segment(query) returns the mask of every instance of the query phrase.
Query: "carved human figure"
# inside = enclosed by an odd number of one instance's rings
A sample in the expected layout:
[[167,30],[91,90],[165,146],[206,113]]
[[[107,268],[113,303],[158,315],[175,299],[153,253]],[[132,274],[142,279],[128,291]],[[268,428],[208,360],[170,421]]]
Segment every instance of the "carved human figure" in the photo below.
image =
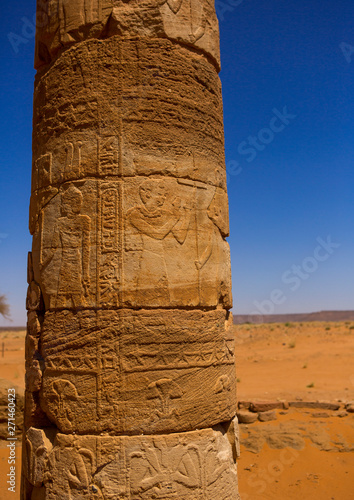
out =
[[205,465],[204,465],[206,473],[203,479],[204,484],[202,488],[206,490],[209,488],[219,479],[224,472],[228,473],[228,464],[220,459],[220,454],[217,448],[214,443],[212,443],[201,458]]
[[139,192],[142,203],[127,211],[127,219],[132,226],[137,229],[141,236],[143,247],[140,260],[137,288],[137,300],[139,305],[154,306],[168,305],[170,300],[169,283],[163,245],[163,240],[171,233],[180,244],[184,243],[188,231],[190,220],[190,209],[181,207],[181,200],[175,197],[170,208],[166,208],[165,204],[168,192],[163,181],[146,180],[140,185]]
[[84,497],[89,499],[89,478],[84,458],[84,454],[93,456],[89,450],[81,449],[75,444],[75,438],[71,435],[58,435],[56,439],[58,444],[49,455],[48,459],[50,472],[47,472],[44,478],[44,483],[48,493],[46,497],[49,500],[56,500],[59,498],[62,500],[77,500]]
[[62,215],[59,219],[55,229],[52,244],[53,251],[60,247],[61,249],[61,259],[57,297],[56,304],[57,307],[77,307],[85,304],[84,297],[87,293],[90,284],[89,271],[90,241],[90,217],[80,214],[83,201],[82,193],[75,186],[71,185],[62,196],[62,203],[61,207]]
[[46,438],[44,431],[34,428],[30,428],[27,432],[24,438],[26,473],[27,478],[33,486],[40,487],[43,483],[49,452],[51,448],[50,443]]
[[[209,292],[212,288],[217,296],[224,292],[220,288],[221,284],[227,281],[220,274],[223,266],[219,266],[225,259],[221,258],[220,237],[227,237],[229,228],[228,209],[228,202],[226,193],[222,188],[222,180],[221,173],[217,169],[216,174],[217,185],[211,202],[206,210],[200,213],[198,222],[203,234],[205,235],[199,247],[199,255],[195,262],[196,267],[200,275],[201,282],[209,282]],[[202,305],[204,301],[203,287],[200,291],[201,299]],[[206,267],[207,262],[211,264]]]
[[64,179],[68,179],[78,177],[80,177],[81,172],[81,168],[82,146],[83,145],[82,141],[78,141],[75,143],[70,141],[66,146],[66,163],[64,173],[63,175]]
[[222,236],[225,237],[229,235],[229,220],[228,201],[226,193],[222,187],[223,180],[222,175],[218,168],[216,171],[216,181],[217,183],[213,199],[208,208],[208,216],[219,230]]

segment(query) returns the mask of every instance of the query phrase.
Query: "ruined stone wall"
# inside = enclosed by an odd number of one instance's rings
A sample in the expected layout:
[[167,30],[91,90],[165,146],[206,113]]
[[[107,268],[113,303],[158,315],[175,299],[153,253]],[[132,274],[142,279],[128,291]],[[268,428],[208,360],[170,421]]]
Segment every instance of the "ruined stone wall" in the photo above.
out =
[[218,75],[219,65],[218,25],[213,0],[38,0],[37,13],[44,13],[37,29],[35,63],[37,70],[34,99],[32,189],[29,226],[34,242],[29,258],[28,329],[26,349],[27,378],[22,499],[129,499],[230,500],[238,498],[235,459],[237,454],[234,340],[230,332],[231,282],[229,247],[226,239],[229,229],[224,152],[221,86]]

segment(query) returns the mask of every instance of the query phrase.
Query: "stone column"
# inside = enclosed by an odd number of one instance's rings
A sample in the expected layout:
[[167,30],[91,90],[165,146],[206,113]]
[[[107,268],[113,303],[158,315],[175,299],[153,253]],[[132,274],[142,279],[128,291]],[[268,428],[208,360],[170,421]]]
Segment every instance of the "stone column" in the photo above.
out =
[[36,70],[34,101],[32,192],[29,223],[34,245],[29,255],[28,328],[26,351],[27,378],[22,491],[22,500],[123,499],[233,500],[238,498],[236,464],[238,451],[234,341],[231,328],[231,281],[229,248],[226,240],[229,230],[219,58],[218,24],[212,0],[37,0]]

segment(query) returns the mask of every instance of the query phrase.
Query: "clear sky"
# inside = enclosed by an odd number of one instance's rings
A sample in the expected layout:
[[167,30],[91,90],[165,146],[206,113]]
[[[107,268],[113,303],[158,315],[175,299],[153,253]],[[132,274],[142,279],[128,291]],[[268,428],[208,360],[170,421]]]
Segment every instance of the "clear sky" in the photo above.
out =
[[[234,312],[242,314],[264,313],[309,312],[326,309],[354,309],[354,236],[353,225],[354,203],[354,78],[354,4],[352,0],[298,0],[292,3],[281,0],[216,0],[220,23],[226,151],[230,208],[230,239],[233,278]],[[0,325],[25,325],[26,270],[27,252],[31,246],[28,224],[31,164],[31,138],[34,35],[32,21],[35,10],[35,0],[1,1],[1,25],[0,62],[3,76],[0,80],[1,123],[0,232],[0,294],[6,294],[11,308],[12,324],[0,318]]]

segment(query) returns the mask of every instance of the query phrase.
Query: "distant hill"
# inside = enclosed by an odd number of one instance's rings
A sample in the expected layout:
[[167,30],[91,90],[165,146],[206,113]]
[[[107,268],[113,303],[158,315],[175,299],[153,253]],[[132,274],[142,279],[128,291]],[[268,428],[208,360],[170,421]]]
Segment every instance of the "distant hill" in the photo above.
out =
[[320,321],[327,322],[334,321],[332,322],[345,321],[354,321],[354,311],[319,311],[321,312],[307,313],[289,314],[267,315],[240,315],[234,314],[233,317],[234,324],[255,323],[275,323],[298,322],[303,322]]
[[26,326],[0,326],[0,332],[3,331],[9,331],[13,332],[26,330]]
[[[305,322],[318,321],[327,322],[354,321],[354,310],[350,311],[323,311],[311,313],[305,313],[269,315],[243,315],[233,314],[233,320],[234,324],[255,323],[275,323],[298,322]],[[21,331],[26,330],[26,326],[18,326],[14,327],[10,326],[0,326],[0,331]]]

